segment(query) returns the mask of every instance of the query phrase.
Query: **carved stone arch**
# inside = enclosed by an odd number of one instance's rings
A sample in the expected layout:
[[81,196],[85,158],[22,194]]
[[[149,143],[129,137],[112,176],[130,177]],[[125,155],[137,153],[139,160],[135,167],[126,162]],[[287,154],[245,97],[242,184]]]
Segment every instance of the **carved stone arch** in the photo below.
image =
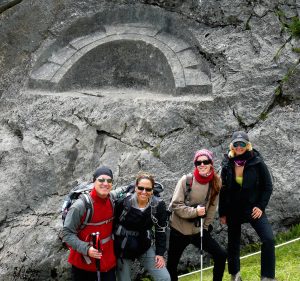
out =
[[[157,65],[165,63],[164,67],[161,65],[161,70],[165,75],[161,75],[163,82],[157,80],[158,87],[148,89],[172,94],[191,93],[211,93],[211,81],[207,74],[201,70],[201,66],[202,60],[193,47],[181,39],[169,33],[163,32],[151,25],[146,25],[126,24],[109,25],[105,26],[105,30],[74,39],[67,45],[57,50],[37,69],[31,74],[29,87],[46,89],[56,91],[66,90],[71,83],[67,83],[66,80],[72,79],[72,74],[76,73],[75,68],[87,57],[94,51],[104,46],[116,46],[118,42],[123,42],[129,44],[130,41],[132,46],[136,45],[140,42],[142,46],[140,51],[156,50],[157,60]],[[151,77],[155,75],[151,71],[159,72],[144,61],[150,71],[144,77],[149,78],[148,84],[154,85],[156,81],[151,81]],[[126,72],[123,77],[126,79]],[[138,47],[133,51],[138,51]],[[145,61],[148,58],[144,57]]]

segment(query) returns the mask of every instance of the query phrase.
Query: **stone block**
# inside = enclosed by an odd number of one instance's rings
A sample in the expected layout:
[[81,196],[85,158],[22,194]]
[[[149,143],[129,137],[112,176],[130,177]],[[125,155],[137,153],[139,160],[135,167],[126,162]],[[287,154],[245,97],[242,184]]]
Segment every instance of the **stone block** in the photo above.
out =
[[77,50],[71,47],[71,46],[67,46],[61,49],[57,52],[53,54],[52,55],[48,60],[50,62],[57,63],[55,64],[63,65]]
[[187,86],[198,85],[211,85],[211,82],[208,76],[203,72],[198,69],[186,69],[185,67],[184,71],[186,84]]
[[96,41],[106,37],[108,35],[104,32],[99,32],[86,36],[77,38],[71,41],[70,44],[73,47],[78,50]]
[[177,53],[177,55],[179,58],[183,66],[183,67],[187,67],[196,66],[200,63],[199,56],[200,55],[196,55],[194,51],[191,49],[187,49]]
[[146,26],[143,24],[123,24],[121,25],[109,25],[105,26],[106,32],[107,35],[122,34],[129,34],[127,33],[134,34],[138,34],[152,36],[152,37],[156,35],[158,31],[159,30],[151,26]]
[[156,38],[165,44],[169,47],[175,52],[179,52],[184,50],[190,48],[190,45],[184,41],[178,38],[167,33],[163,33],[156,34],[155,38]]
[[31,73],[30,77],[33,79],[38,80],[48,80],[50,81],[60,67],[60,65],[53,63],[45,63],[39,68]]

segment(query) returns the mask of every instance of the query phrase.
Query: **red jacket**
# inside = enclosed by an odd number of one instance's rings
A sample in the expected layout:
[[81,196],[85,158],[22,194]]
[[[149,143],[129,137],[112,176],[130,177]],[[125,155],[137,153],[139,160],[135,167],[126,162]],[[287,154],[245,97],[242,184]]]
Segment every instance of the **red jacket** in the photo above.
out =
[[[94,212],[93,216],[90,223],[95,223],[107,220],[113,217],[113,207],[109,197],[103,199],[98,196],[94,188],[90,193],[93,200]],[[99,226],[88,225],[78,232],[78,239],[85,241],[91,241],[91,233],[96,232],[100,232],[100,240],[104,239],[112,235],[113,227],[113,223],[111,220],[110,222],[103,224]],[[102,251],[102,257],[100,261],[100,272],[106,272],[110,270],[116,266],[116,259],[114,253],[114,243],[112,238],[109,241],[101,245]],[[68,262],[78,268],[89,271],[96,271],[96,263],[94,258],[90,258],[92,262],[89,264],[87,264],[82,254],[74,250],[70,246],[70,254],[68,260]],[[83,216],[82,222],[84,218]]]

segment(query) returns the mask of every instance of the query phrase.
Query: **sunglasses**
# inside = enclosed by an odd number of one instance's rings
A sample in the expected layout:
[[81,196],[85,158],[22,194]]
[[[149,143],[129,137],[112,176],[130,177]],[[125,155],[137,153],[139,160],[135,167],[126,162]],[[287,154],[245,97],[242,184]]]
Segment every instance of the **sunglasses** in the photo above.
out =
[[207,165],[211,164],[211,161],[209,160],[205,160],[201,161],[195,161],[195,165],[198,166],[200,166],[202,164]]
[[97,178],[98,182],[102,183],[107,182],[108,184],[112,184],[113,180],[111,179]]
[[239,146],[243,148],[245,148],[247,144],[243,142],[235,142],[234,144],[233,142],[233,147],[237,148]]
[[137,186],[137,189],[140,191],[144,191],[145,190],[147,192],[152,192],[153,188],[148,188],[141,186]]

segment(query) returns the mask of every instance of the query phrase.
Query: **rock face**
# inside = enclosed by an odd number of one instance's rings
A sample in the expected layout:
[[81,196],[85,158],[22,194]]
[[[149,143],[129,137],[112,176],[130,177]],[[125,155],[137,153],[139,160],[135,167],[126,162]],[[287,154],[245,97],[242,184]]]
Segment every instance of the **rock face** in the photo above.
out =
[[[239,129],[247,130],[255,148],[261,152],[274,177],[274,190],[267,212],[276,233],[300,222],[299,162],[300,134],[299,87],[300,68],[299,64],[300,30],[292,25],[300,20],[300,1],[236,1],[232,0],[172,1],[61,1],[57,0],[39,1],[1,1],[0,80],[1,111],[0,158],[0,200],[0,280],[69,280],[67,253],[57,238],[61,225],[59,210],[64,196],[78,179],[88,179],[98,166],[104,164],[112,168],[116,179],[115,186],[130,183],[139,170],[149,171],[165,185],[164,199],[169,200],[178,178],[192,169],[192,156],[197,149],[205,147],[213,150],[217,169],[227,148],[232,132]],[[220,243],[225,246],[226,234],[216,219],[214,227]],[[197,264],[198,260],[195,256],[185,254],[180,268]],[[242,238],[246,242],[258,240],[253,232],[245,231]]]

